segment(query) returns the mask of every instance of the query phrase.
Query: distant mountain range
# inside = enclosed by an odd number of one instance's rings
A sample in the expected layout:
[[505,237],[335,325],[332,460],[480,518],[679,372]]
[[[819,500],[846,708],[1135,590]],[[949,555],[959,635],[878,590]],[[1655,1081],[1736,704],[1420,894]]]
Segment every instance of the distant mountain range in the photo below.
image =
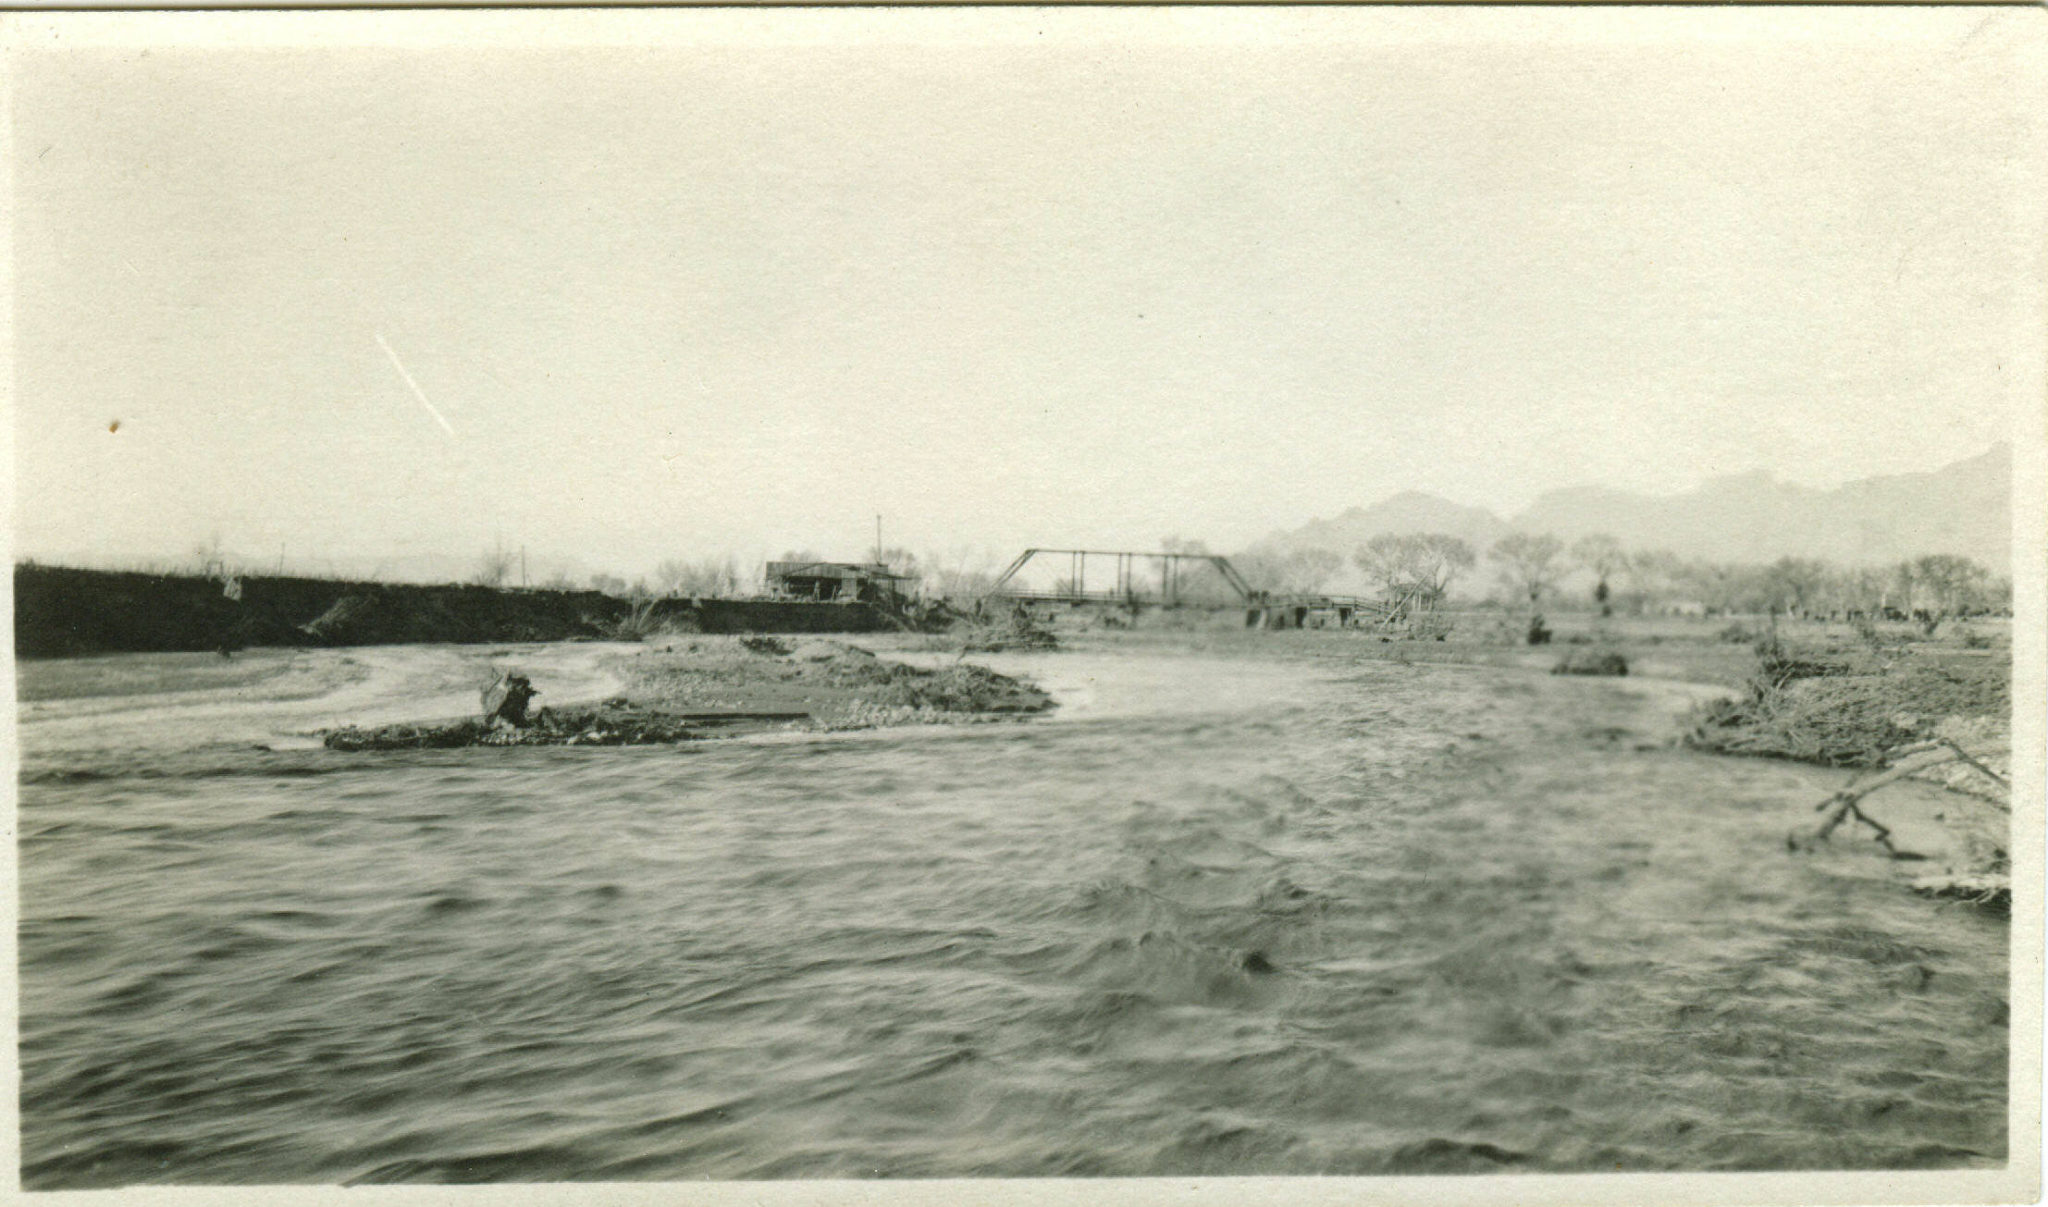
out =
[[2000,443],[1984,454],[1932,472],[1875,477],[1825,490],[1781,482],[1764,472],[1714,479],[1683,495],[1655,496],[1591,487],[1550,491],[1512,520],[1421,492],[1408,492],[1267,538],[1262,549],[1323,548],[1346,555],[1378,533],[1439,532],[1461,537],[1481,552],[1512,531],[1548,532],[1569,541],[1591,533],[1608,533],[1631,549],[1667,549],[1685,558],[1735,562],[1768,562],[1784,556],[1809,556],[1849,565],[1883,564],[1932,553],[1967,555],[2001,574],[2010,573],[2012,447]]

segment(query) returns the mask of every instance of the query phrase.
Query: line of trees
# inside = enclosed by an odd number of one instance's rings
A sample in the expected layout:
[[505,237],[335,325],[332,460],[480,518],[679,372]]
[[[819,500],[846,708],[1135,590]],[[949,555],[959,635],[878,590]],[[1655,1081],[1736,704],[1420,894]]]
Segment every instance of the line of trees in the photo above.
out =
[[656,567],[655,583],[660,593],[668,596],[721,597],[738,594],[746,583],[734,558],[729,555],[695,560],[665,560]]
[[[1610,614],[1774,614],[1814,618],[1916,620],[1932,629],[1951,617],[2010,612],[2012,584],[1971,559],[1949,554],[1928,555],[1881,567],[1838,566],[1817,558],[1785,557],[1764,565],[1681,558],[1667,550],[1630,550],[1610,534],[1591,534],[1568,544],[1552,534],[1516,532],[1481,551],[1460,538],[1440,533],[1381,534],[1355,549],[1350,560],[1380,598],[1406,613],[1430,612],[1445,605],[1455,585],[1485,564],[1492,572],[1490,602],[1535,613],[1544,607],[1580,603]],[[1321,593],[1345,563],[1332,551],[1311,548],[1286,551],[1256,550],[1231,556],[1253,589],[1286,594]],[[1175,541],[1176,551],[1204,552],[1199,542]]]
[[1279,553],[1255,551],[1232,556],[1230,561],[1254,590],[1277,594],[1315,594],[1323,591],[1328,583],[1344,568],[1343,558],[1333,552],[1315,547]]
[[[1682,559],[1667,550],[1628,550],[1612,536],[1592,534],[1568,545],[1550,533],[1513,533],[1497,541],[1486,553],[1495,573],[1496,602],[1538,610],[1549,600],[1559,600],[1566,580],[1576,575],[1589,584],[1585,601],[1607,613],[1618,607],[1630,613],[1767,614],[1840,619],[1916,619],[1931,628],[1952,617],[2010,611],[2012,584],[1971,559],[1949,554],[1928,555],[1884,567],[1842,567],[1814,558],[1786,557],[1765,565]],[[1353,560],[1386,601],[1414,610],[1440,607],[1454,582],[1479,564],[1479,553],[1463,540],[1442,534],[1385,535],[1375,537],[1355,551]]]
[[1664,550],[1632,553],[1619,571],[1623,587],[1620,597],[1632,611],[1699,611],[1712,614],[1745,613],[1788,615],[1828,619],[1916,619],[1932,629],[1946,619],[1977,614],[2001,614],[2010,612],[2012,585],[1972,559],[1948,554],[1928,555],[1881,567],[1841,567],[1816,558],[1784,557],[1765,566],[1682,560]]
[[[1530,611],[1574,603],[1629,614],[1773,614],[1825,619],[1913,619],[1931,629],[1954,616],[2010,612],[2012,584],[1969,558],[1937,553],[1882,567],[1844,567],[1814,558],[1786,557],[1764,565],[1681,558],[1667,550],[1629,550],[1611,536],[1594,533],[1569,544],[1550,534],[1517,532],[1481,551],[1458,537],[1438,533],[1382,534],[1357,547],[1348,559],[1379,597],[1407,614],[1441,609],[1459,583],[1471,581],[1482,565],[1491,571],[1492,603]],[[587,587],[622,596],[741,596],[758,592],[762,584],[729,556],[662,561],[650,582],[594,574]],[[1303,548],[1291,550],[1251,550],[1230,557],[1252,589],[1282,595],[1323,593],[1346,568],[1347,558],[1329,549]],[[903,548],[883,549],[881,559],[892,571],[920,578],[924,595],[960,600],[976,597],[993,586],[998,566],[988,553],[964,548],[918,556]],[[1233,603],[1236,596],[1219,576],[1198,574],[1179,585],[1188,602]],[[499,543],[485,553],[474,580],[502,586],[516,569],[516,553]],[[1160,546],[1170,552],[1207,554],[1203,542],[1169,537]],[[559,575],[542,586],[563,590],[580,586]],[[812,553],[788,552],[781,561],[819,560]]]

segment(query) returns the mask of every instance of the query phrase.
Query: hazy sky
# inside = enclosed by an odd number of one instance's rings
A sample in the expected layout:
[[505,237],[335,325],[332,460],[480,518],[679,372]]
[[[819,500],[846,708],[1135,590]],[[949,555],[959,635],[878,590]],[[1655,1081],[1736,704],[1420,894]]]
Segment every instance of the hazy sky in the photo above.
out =
[[1173,533],[1225,548],[1410,487],[1511,513],[1548,488],[1588,483],[1665,493],[1754,468],[1811,485],[1938,467],[2008,438],[2015,407],[2040,397],[2042,134],[2019,57],[2041,58],[2040,13],[2013,9],[1170,12],[1166,10],[459,15],[293,14],[17,27],[12,77],[18,554],[177,557],[211,534],[248,555],[473,553],[495,538],[633,574],[665,555],[863,552],[883,512],[891,545],[1149,547]]

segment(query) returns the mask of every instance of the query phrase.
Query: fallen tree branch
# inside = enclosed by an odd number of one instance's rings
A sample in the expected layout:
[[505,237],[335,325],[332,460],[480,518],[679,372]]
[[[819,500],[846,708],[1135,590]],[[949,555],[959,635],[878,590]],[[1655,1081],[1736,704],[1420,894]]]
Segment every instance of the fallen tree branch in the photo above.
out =
[[[1883,773],[1850,784],[1814,806],[1816,812],[1833,811],[1810,837],[1802,841],[1796,832],[1787,837],[1787,849],[1796,851],[1826,840],[1844,822],[1853,819],[1871,827],[1875,840],[1894,856],[1901,854],[1891,841],[1891,830],[1859,809],[1860,801],[1880,788],[1938,766],[1959,762],[1968,764],[2009,789],[2007,782],[1952,740],[1937,739],[1899,748],[1890,755],[1897,761]],[[2010,813],[2008,804],[1997,806]]]
[[[1924,765],[1930,766],[1949,761],[1961,761],[1977,770],[2005,789],[2010,790],[2009,781],[1970,753],[1954,740],[1946,738],[1938,738],[1894,751],[1894,757],[1906,757],[1944,747],[1953,752],[1954,757]],[[2006,808],[2009,813],[2009,806],[2001,806]]]
[[1955,900],[1982,907],[2009,910],[2011,893],[2010,877],[1996,874],[1976,875],[1943,875],[1918,878],[1911,883],[1914,891],[1927,896]]
[[[1863,822],[1875,832],[1873,838],[1890,853],[1896,856],[1899,852],[1892,843],[1890,829],[1862,812],[1857,803],[1861,794],[1839,793],[1821,804],[1821,809],[1836,806],[1835,811],[1818,829],[1809,841],[1813,843],[1825,841],[1840,824],[1850,818]],[[1795,838],[1788,838],[1788,848],[1797,850],[1802,848]]]

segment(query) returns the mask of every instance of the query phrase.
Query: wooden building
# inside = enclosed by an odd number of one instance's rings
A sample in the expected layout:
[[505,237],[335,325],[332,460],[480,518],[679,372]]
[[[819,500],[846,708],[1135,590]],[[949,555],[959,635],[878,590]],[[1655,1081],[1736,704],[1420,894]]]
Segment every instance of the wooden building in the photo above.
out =
[[880,563],[797,562],[772,561],[766,564],[765,582],[769,594],[782,598],[844,602],[879,602],[890,599],[900,599],[912,592],[905,586],[916,581],[915,577],[896,574]]

